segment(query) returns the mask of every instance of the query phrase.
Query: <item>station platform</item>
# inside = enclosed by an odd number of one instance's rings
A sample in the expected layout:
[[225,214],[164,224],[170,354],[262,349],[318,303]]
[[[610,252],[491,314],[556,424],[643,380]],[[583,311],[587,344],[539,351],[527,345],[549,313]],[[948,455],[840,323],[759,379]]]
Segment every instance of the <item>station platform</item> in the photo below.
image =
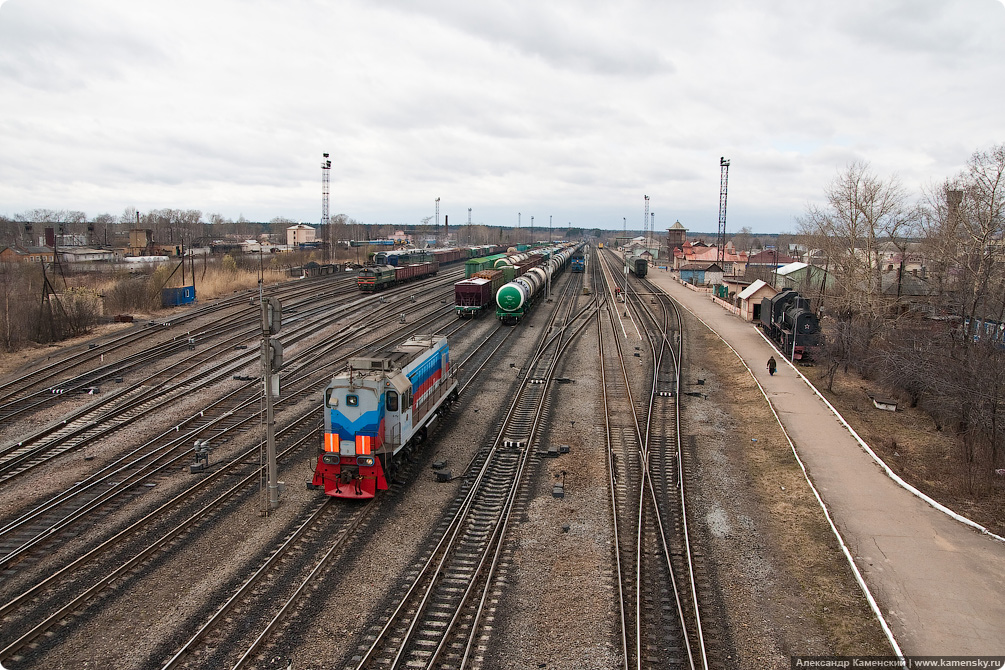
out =
[[[874,458],[802,375],[763,338],[755,325],[747,322],[713,301],[709,292],[698,292],[678,282],[671,272],[651,268],[647,278],[686,308],[730,345],[761,385],[795,448],[890,630],[902,654],[934,656],[1005,655],[1005,541],[980,531],[936,508],[894,480]],[[767,374],[766,361],[773,354],[780,363],[774,377]]]

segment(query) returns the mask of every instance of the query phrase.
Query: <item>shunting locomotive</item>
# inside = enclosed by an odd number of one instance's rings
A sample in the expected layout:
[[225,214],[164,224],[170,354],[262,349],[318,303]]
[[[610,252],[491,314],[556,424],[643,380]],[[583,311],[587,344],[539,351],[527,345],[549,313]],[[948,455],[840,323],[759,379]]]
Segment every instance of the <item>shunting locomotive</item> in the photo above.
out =
[[375,497],[377,490],[386,490],[395,466],[395,457],[421,443],[444,408],[457,398],[457,382],[450,372],[448,342],[443,335],[425,335],[413,337],[392,349],[371,356],[351,359],[346,369],[333,377],[323,393],[324,436],[311,487],[324,490],[326,495],[343,498],[364,499]]

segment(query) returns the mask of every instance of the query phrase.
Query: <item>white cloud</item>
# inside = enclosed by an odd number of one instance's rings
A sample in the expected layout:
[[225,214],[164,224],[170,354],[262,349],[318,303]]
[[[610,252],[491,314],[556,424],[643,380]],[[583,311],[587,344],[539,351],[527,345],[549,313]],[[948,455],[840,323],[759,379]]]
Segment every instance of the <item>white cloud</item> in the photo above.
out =
[[1002,142],[1000,116],[1005,49],[1000,44],[1005,12],[995,0],[851,2],[828,5],[781,0],[751,5],[558,0],[554,2],[302,0],[279,3],[214,0],[126,4],[105,0],[11,0],[0,7],[0,87],[6,104],[0,111],[0,214],[45,207],[117,212],[127,206],[196,208],[266,220],[278,214],[313,221],[320,217],[319,154],[332,153],[332,210],[365,221],[415,222],[431,213],[436,196],[454,220],[466,220],[468,206],[477,222],[513,224],[517,210],[589,226],[641,225],[644,192],[663,224],[678,219],[693,229],[716,228],[720,156],[731,157],[729,227],[784,230],[847,161],[866,160],[881,174],[898,173],[909,188],[950,175],[976,148]]

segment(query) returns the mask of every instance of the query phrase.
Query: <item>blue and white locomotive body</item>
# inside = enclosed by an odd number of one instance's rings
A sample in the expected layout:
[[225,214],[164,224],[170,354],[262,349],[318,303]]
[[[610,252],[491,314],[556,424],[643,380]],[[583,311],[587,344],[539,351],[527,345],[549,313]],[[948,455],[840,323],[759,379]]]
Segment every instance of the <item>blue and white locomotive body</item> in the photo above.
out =
[[429,335],[414,337],[388,351],[380,352],[371,357],[351,359],[346,370],[334,376],[323,393],[324,437],[311,486],[323,490],[329,496],[360,499],[373,497],[377,490],[387,489],[389,475],[394,466],[394,456],[425,439],[428,429],[445,406],[457,397],[457,383],[450,373],[448,344],[444,336]]

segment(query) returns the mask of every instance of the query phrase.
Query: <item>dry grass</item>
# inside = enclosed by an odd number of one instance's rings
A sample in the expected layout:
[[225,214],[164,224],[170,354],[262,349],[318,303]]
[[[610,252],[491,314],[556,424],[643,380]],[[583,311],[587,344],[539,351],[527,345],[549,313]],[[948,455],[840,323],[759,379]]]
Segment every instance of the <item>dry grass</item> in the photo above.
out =
[[[204,273],[197,266],[196,279],[196,293],[199,300],[208,300],[225,296],[237,291],[248,290],[258,286],[258,276],[256,272],[238,269],[231,271],[219,268],[208,268]],[[266,283],[274,283],[278,280],[286,278],[279,274],[266,271]]]
[[[159,288],[166,275],[147,277],[124,274],[113,276],[86,275],[74,278],[74,286],[85,287],[104,296],[103,314],[107,317],[120,313],[131,314],[137,322],[155,318],[166,309],[160,307]],[[231,267],[227,270],[213,264],[204,269],[197,264],[195,282],[198,301],[203,302],[228,296],[237,291],[253,289],[258,285],[258,271]],[[55,352],[119,329],[131,326],[126,323],[112,323],[94,326],[87,334],[48,345],[31,343],[16,352],[0,352],[0,376],[5,376]],[[265,279],[267,286],[290,279],[284,272],[266,267]],[[179,274],[168,282],[167,286],[181,286]],[[191,275],[187,275],[187,283],[191,283]]]
[[745,368],[735,364],[735,357],[718,339],[709,335],[704,338],[708,355],[704,361],[722,381],[721,394],[736,425],[736,441],[743,446],[734,452],[745,461],[752,489],[767,513],[763,518],[773,552],[779,557],[789,576],[797,581],[812,617],[828,637],[828,647],[838,654],[890,654],[889,646],[843,555],[835,537],[774,415],[757,386]]
[[900,404],[896,412],[875,409],[868,393],[883,396],[891,395],[888,390],[851,372],[838,372],[831,392],[827,391],[822,368],[801,369],[861,437],[889,467],[906,481],[939,502],[982,525],[998,535],[1005,535],[1005,519],[1000,515],[1005,506],[1005,477],[995,477],[987,493],[968,490],[956,438],[948,431],[937,431],[935,422],[925,411]]

